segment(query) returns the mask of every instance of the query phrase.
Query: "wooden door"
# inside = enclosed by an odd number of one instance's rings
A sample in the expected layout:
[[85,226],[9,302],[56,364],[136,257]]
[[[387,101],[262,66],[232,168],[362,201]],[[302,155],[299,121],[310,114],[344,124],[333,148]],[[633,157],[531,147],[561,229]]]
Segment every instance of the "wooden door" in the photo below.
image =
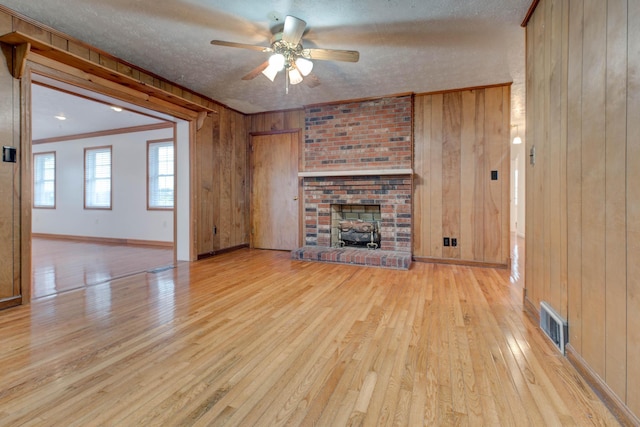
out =
[[299,208],[298,169],[298,148],[299,132],[294,132],[273,134],[253,135],[251,145],[252,149],[251,218],[251,242],[253,248],[284,250],[293,250],[299,246]]

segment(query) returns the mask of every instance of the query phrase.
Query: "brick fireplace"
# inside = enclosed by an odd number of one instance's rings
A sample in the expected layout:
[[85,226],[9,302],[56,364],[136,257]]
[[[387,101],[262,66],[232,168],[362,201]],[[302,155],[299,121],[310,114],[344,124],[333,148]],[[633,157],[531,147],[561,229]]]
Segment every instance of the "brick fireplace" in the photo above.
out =
[[[303,171],[299,174],[303,180],[304,228],[305,246],[292,252],[292,258],[369,265],[408,269],[411,261],[412,211],[412,96],[405,96],[368,101],[308,107],[305,113],[305,139],[303,153]],[[380,226],[380,248],[373,250],[365,248],[335,247],[332,243],[332,234],[336,233],[335,226],[332,222],[332,214],[339,205],[360,206],[379,206]]]

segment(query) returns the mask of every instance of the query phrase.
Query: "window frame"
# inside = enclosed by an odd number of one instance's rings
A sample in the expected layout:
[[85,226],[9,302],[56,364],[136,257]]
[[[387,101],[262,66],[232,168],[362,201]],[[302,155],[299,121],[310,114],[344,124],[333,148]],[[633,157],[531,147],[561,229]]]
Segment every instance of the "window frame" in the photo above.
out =
[[[84,162],[83,179],[83,202],[85,210],[112,210],[113,206],[113,145],[104,145],[106,146],[84,147],[84,157],[83,164]],[[102,151],[108,149],[110,158],[109,171],[109,206],[89,206],[87,203],[87,153],[93,151]]]
[[[56,151],[48,151],[44,152],[33,153],[33,163],[32,186],[32,207],[36,209],[56,209],[57,199],[57,162]],[[36,190],[37,186],[36,177],[37,167],[36,169],[37,162],[36,158],[45,155],[52,155],[54,164],[53,171],[53,205],[41,205],[36,203]]]
[[[147,185],[147,193],[146,197],[147,203],[147,210],[170,211],[174,210],[175,206],[176,173],[175,148],[175,142],[174,138],[163,138],[165,139],[149,140],[147,142]],[[160,176],[160,174],[156,177],[152,177],[151,172],[151,154],[152,146],[156,145],[164,146],[171,145],[173,150],[173,166],[171,175],[173,179],[173,201],[172,206],[168,207],[158,206],[152,206],[151,201],[151,194],[152,180]],[[169,175],[161,175],[165,177]]]

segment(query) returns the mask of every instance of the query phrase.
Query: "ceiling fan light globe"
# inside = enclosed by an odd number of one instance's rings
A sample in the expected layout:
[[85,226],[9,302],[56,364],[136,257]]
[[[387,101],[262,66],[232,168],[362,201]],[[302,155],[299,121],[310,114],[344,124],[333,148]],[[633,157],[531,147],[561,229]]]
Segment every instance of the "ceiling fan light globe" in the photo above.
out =
[[269,58],[269,66],[275,68],[277,73],[277,71],[281,71],[284,67],[285,63],[285,59],[283,55],[279,53],[276,53]]
[[279,70],[275,67],[270,64],[261,73],[271,80],[273,82]]
[[297,69],[293,68],[289,70],[289,80],[292,85],[298,84],[303,81],[303,78],[301,74]]
[[311,71],[312,71],[313,67],[313,62],[307,59],[302,57],[298,57],[295,62],[297,68],[302,76],[308,76]]

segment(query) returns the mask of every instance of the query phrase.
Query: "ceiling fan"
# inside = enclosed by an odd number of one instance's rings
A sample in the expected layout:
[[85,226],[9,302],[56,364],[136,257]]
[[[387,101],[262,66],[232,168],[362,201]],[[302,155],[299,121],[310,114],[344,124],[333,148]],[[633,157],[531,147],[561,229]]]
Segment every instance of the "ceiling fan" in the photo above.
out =
[[269,59],[244,76],[242,80],[251,80],[261,74],[274,81],[278,71],[285,71],[285,82],[287,94],[289,84],[295,85],[304,81],[309,87],[314,87],[320,84],[318,79],[311,71],[313,67],[313,60],[327,60],[349,62],[358,62],[360,52],[351,50],[341,50],[314,48],[304,48],[302,44],[302,38],[307,22],[290,15],[285,17],[283,30],[272,37],[270,46],[261,46],[217,40],[212,40],[211,44],[221,46],[249,49],[271,54]]

